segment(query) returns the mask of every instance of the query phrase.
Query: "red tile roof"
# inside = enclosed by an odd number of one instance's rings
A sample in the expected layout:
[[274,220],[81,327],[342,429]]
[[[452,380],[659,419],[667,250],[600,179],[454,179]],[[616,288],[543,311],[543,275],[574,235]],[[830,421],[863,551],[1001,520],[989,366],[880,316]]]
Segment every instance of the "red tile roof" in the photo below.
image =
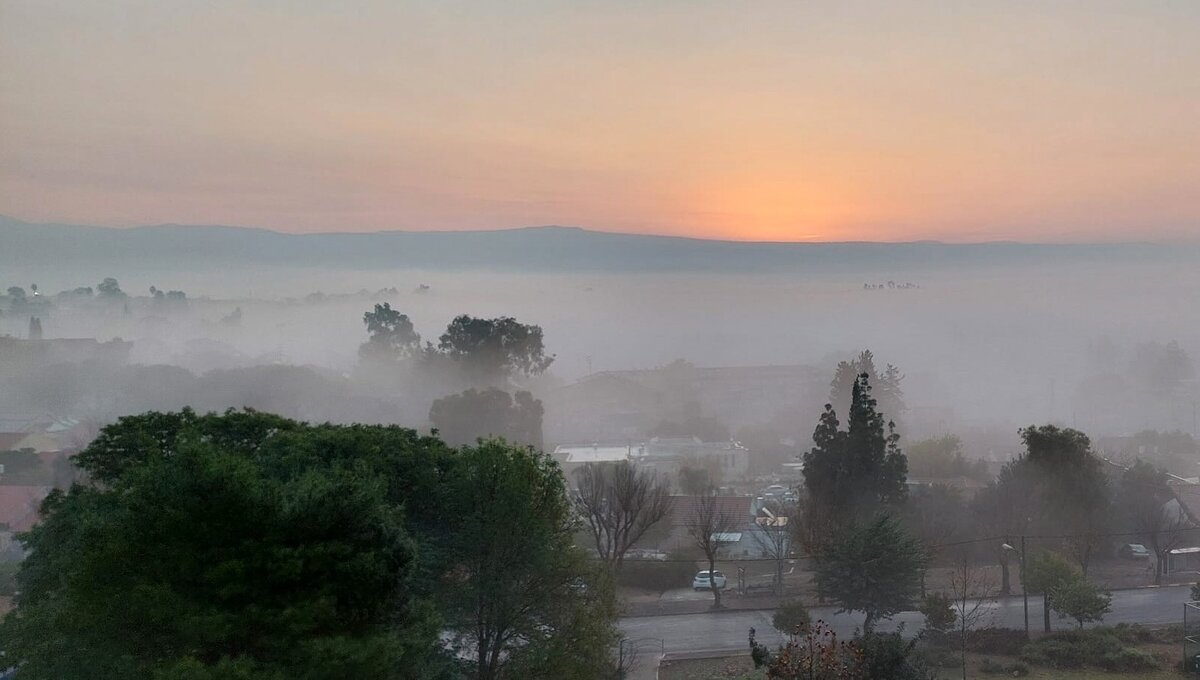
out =
[[29,436],[28,433],[22,432],[0,432],[0,451],[4,451],[13,450],[17,443]]
[[[716,501],[717,512],[726,515],[738,523],[749,523],[752,519],[750,510],[752,498],[748,496],[717,496]],[[672,524],[676,526],[686,526],[694,523],[698,506],[702,498],[698,496],[671,496],[671,509]]]
[[46,486],[28,486],[0,485],[0,523],[6,524],[11,531],[27,531],[38,519],[38,510],[41,502],[49,493],[52,487]]

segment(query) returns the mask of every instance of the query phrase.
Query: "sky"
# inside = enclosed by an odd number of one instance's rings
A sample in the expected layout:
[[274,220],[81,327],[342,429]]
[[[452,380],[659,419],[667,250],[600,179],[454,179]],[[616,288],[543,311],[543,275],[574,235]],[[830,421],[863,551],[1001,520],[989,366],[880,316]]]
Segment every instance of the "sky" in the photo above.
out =
[[612,231],[744,240],[1197,241],[1200,230],[1200,2],[1137,0],[918,2],[706,2],[702,0],[384,1],[0,0],[0,212],[20,219],[120,226],[163,223],[247,225],[294,232],[505,228],[556,224]]

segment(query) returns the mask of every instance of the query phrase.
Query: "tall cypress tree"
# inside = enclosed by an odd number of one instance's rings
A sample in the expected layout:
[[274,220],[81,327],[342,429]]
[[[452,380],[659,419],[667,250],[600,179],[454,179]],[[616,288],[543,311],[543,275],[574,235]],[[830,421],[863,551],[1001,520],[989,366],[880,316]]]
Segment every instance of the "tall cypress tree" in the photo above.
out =
[[906,495],[907,462],[899,446],[899,437],[893,423],[884,421],[871,394],[870,377],[865,373],[859,375],[853,386],[847,430],[839,430],[839,423],[832,405],[827,404],[813,435],[814,447],[804,455],[805,485],[809,495],[812,512],[839,523],[869,516],[884,506],[903,502]]

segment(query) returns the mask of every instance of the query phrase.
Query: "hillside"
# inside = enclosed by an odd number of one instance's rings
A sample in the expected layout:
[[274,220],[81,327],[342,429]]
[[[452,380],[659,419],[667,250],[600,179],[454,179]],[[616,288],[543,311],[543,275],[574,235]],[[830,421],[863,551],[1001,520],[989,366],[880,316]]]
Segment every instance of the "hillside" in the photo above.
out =
[[216,266],[332,266],[355,269],[488,269],[530,271],[652,272],[689,271],[741,273],[859,272],[900,272],[946,267],[979,267],[1016,264],[1081,263],[1126,263],[1195,257],[1197,248],[1136,243],[1116,244],[1032,244],[1010,243],[951,244],[932,242],[892,243],[779,243],[739,242],[610,233],[554,226],[492,231],[292,234],[242,227],[167,224],[124,229],[62,224],[33,224],[0,216],[0,267],[99,263],[124,269],[178,267],[187,269]]

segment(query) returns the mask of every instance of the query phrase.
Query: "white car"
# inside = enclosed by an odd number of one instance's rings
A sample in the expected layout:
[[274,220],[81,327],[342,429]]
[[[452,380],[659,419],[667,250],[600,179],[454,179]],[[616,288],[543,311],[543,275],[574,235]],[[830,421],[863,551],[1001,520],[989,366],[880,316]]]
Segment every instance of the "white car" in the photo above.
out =
[[693,590],[710,590],[714,584],[718,590],[726,587],[727,580],[725,575],[718,571],[711,572],[711,580],[709,571],[705,570],[697,573],[693,580]]

